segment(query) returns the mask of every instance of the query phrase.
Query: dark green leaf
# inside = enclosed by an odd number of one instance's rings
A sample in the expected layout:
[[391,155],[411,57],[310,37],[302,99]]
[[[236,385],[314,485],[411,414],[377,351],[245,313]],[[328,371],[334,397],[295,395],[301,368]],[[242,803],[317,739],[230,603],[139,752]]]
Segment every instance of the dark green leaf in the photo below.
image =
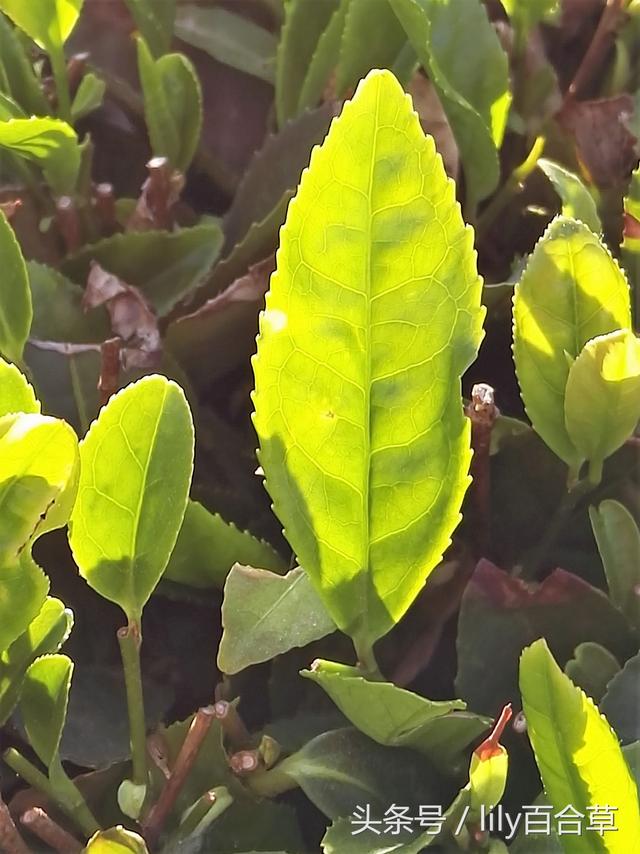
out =
[[640,683],[640,652],[627,661],[621,671],[615,675],[607,686],[607,690],[600,704],[600,710],[605,715],[621,741],[626,744],[640,740],[640,717],[638,713],[638,687]]
[[275,77],[275,64],[276,42],[275,37],[269,32],[246,18],[220,7],[204,7],[188,3],[179,5],[176,16],[175,35],[187,43],[204,51],[217,60],[238,70],[273,84]]
[[338,7],[340,0],[324,0],[318,4],[317,0],[289,0],[284,7],[284,21],[281,31],[276,60],[276,95],[275,99],[278,122],[281,126],[289,119],[298,115],[301,92],[307,71],[319,41],[331,18]]
[[316,106],[321,100],[326,87],[334,70],[338,64],[345,23],[345,19],[349,4],[344,0],[340,0],[339,6],[334,12],[326,28],[319,38],[314,52],[310,60],[299,95],[298,112]]
[[562,215],[584,222],[594,233],[601,233],[602,227],[594,199],[579,177],[561,165],[545,158],[541,158],[537,161],[539,166],[553,185],[562,201]]
[[574,653],[574,657],[566,663],[564,670],[574,684],[580,687],[594,702],[599,703],[606,691],[607,685],[620,669],[620,665],[616,659],[610,652],[600,645],[592,642],[585,642],[578,645]]
[[85,284],[92,261],[129,284],[138,287],[161,316],[167,315],[178,302],[186,297],[199,286],[219,253],[222,242],[222,234],[218,225],[210,224],[182,229],[173,233],[162,231],[134,232],[116,235],[86,246],[75,255],[66,259],[62,266],[62,272],[78,283]]
[[4,213],[0,209],[0,256],[3,266],[0,281],[0,352],[13,362],[21,362],[25,343],[29,335],[33,313],[26,267],[18,241]]
[[262,569],[236,564],[229,574],[225,585],[222,615],[224,631],[218,654],[218,665],[223,672],[233,674],[253,664],[268,660],[295,647],[301,647],[334,631],[335,627],[302,568],[296,568],[283,577]]
[[464,593],[460,611],[457,643],[458,667],[456,690],[476,712],[493,715],[506,700],[515,700],[518,694],[518,662],[520,653],[525,646],[540,637],[546,637],[561,667],[571,658],[576,647],[582,642],[593,641],[605,647],[620,661],[626,660],[636,647],[633,636],[624,619],[601,591],[597,590],[578,577],[557,569],[540,584],[532,587],[509,575],[486,561],[480,561]]
[[636,629],[640,630],[640,597],[638,593],[640,582],[640,532],[634,518],[624,505],[612,499],[607,499],[598,506],[589,508],[589,516],[604,568],[611,600],[625,615],[629,621]]
[[237,562],[247,565],[253,565],[276,572],[284,572],[287,565],[269,544],[252,536],[248,531],[239,530],[234,524],[226,522],[217,514],[212,514],[197,502],[189,501],[181,529],[175,546],[163,577],[168,580],[198,588],[222,588],[233,564]]
[[436,0],[389,0],[437,92],[458,144],[466,178],[468,201],[472,207],[495,189],[499,178],[497,150],[502,142],[511,100],[506,56],[479,0],[452,0],[444,4]]
[[202,94],[199,79],[191,62],[182,53],[166,54],[154,60],[143,38],[139,37],[137,42],[138,52],[138,66],[144,98],[145,117],[154,156],[166,156],[173,168],[186,173],[198,146],[202,127]]
[[106,83],[90,71],[84,75],[76,92],[71,107],[71,116],[73,121],[76,122],[100,107],[102,103],[106,89]]
[[157,58],[169,50],[173,34],[176,10],[176,0],[128,0],[124,0],[142,36],[151,49],[153,55]]
[[0,88],[9,95],[30,115],[45,116],[49,114],[50,107],[41,89],[38,79],[34,73],[27,54],[19,40],[14,29],[8,22],[4,15],[0,14]]

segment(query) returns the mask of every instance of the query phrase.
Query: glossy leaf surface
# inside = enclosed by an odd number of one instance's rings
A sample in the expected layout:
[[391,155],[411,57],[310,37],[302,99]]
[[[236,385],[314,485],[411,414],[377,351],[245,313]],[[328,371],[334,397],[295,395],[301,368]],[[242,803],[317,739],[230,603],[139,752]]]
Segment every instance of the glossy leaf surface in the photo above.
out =
[[592,702],[558,667],[544,640],[540,639],[522,652],[520,668],[520,685],[527,728],[547,795],[555,813],[570,805],[587,817],[589,807],[607,804],[616,807],[615,831],[605,830],[603,835],[585,831],[578,836],[562,835],[562,842],[566,854],[586,854],[590,852],[624,853],[635,849],[640,841],[640,818],[637,789],[621,751],[616,735]]
[[481,337],[480,279],[476,272],[471,229],[465,228],[453,191],[431,138],[425,137],[406,97],[391,73],[374,71],[362,82],[320,148],[315,150],[296,197],[290,204],[260,330],[255,368],[255,421],[267,487],[290,542],[339,628],[370,643],[385,634],[404,614],[442,554],[459,519],[459,509],[469,479],[469,427],[461,408],[460,376],[475,356]]
[[74,486],[78,462],[77,439],[72,429],[64,422],[34,413],[5,415],[0,420],[0,563],[12,562],[21,550],[35,535],[67,522],[59,514],[54,502],[65,499],[65,489]]
[[184,515],[193,467],[194,436],[191,414],[182,389],[162,376],[149,376],[129,386],[110,399],[80,445],[81,470],[77,501],[71,518],[69,539],[74,557],[82,575],[97,592],[120,605],[130,619],[137,620],[163,572],[176,541]]
[[588,460],[596,480],[600,478],[603,461],[619,448],[633,432],[640,419],[640,342],[630,330],[620,330],[607,335],[596,337],[587,343],[570,368],[565,393],[565,422],[570,440],[582,458]]
[[76,133],[67,123],[57,119],[32,117],[14,119],[0,122],[0,149],[5,149],[38,165],[43,171],[45,178],[53,191],[58,195],[72,194],[75,189],[81,160],[81,152]]
[[153,0],[124,0],[135,22],[137,27],[151,50],[154,57],[160,56],[168,51],[172,40],[176,8],[176,0],[162,0],[161,4]]
[[582,457],[570,438],[565,423],[565,393],[570,366],[590,339],[620,329],[629,328],[631,323],[629,289],[625,277],[601,241],[582,223],[561,216],[554,220],[536,246],[516,287],[514,299],[514,339],[513,350],[517,376],[526,410],[535,430],[552,450],[571,467],[577,465]]
[[0,0],[0,9],[13,20],[16,25],[21,29],[41,47],[48,50],[61,48],[76,25],[84,0],[27,0]]
[[[2,275],[0,279],[0,352],[13,362],[21,362],[24,346],[29,334],[32,318],[32,309],[31,296],[26,268],[20,247],[12,228],[8,222],[4,213],[0,210],[0,258],[2,262]],[[5,393],[0,390],[0,396]]]
[[218,654],[218,664],[221,670],[228,674],[236,673],[254,664],[269,660],[294,648],[304,646],[335,631],[335,626],[312,586],[306,573],[299,567],[282,576],[248,566],[235,565],[229,574],[225,585],[222,618],[224,631]]
[[31,745],[40,759],[47,768],[52,765],[57,754],[66,714],[73,667],[73,662],[66,655],[54,654],[41,657],[28,667],[23,687],[20,704],[22,719]]

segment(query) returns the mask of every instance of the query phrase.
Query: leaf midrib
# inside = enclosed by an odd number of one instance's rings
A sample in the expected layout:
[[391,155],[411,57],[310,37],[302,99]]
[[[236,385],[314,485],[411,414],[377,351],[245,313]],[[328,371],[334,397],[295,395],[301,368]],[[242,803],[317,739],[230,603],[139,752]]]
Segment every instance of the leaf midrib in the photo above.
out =
[[372,456],[371,449],[372,422],[371,403],[372,356],[371,351],[372,293],[372,193],[376,159],[381,85],[378,80],[374,127],[367,193],[367,203],[368,211],[366,232],[367,248],[365,259],[366,319],[364,326],[365,354],[365,379],[364,386],[365,408],[365,467],[362,497],[363,506],[364,564],[362,568],[364,575],[366,607],[364,613],[365,624],[371,609],[373,584],[370,568],[371,530],[370,517],[372,504],[370,490]]

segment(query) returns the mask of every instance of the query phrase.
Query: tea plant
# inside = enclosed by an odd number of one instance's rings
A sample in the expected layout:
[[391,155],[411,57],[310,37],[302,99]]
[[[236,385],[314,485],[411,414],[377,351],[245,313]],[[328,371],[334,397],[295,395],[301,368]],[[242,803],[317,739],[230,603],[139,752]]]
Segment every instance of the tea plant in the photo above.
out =
[[[556,54],[577,24],[570,3],[504,1],[499,11],[476,0],[298,0],[256,4],[255,19],[216,5],[128,0],[106,28],[97,3],[0,1],[0,646],[0,850],[105,852],[260,851],[366,854],[471,851],[630,852],[640,845],[636,696],[639,664],[638,423],[640,419],[640,345],[633,326],[640,240],[637,93],[640,80],[637,3],[607,3],[567,84]],[[212,112],[211,74],[242,82],[254,96],[272,86],[274,132],[235,175],[230,146],[218,145],[234,110]],[[115,32],[125,22],[123,69],[110,67],[94,31]]]

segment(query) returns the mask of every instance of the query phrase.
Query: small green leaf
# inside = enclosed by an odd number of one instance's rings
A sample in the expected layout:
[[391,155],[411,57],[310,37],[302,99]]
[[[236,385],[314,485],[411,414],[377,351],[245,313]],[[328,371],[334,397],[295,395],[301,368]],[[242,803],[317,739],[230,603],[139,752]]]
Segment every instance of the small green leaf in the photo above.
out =
[[458,145],[466,179],[468,201],[472,207],[494,190],[499,180],[499,165],[497,151],[502,142],[511,101],[507,58],[489,21],[484,6],[477,0],[390,0],[391,5],[402,24],[439,97]]
[[29,115],[45,116],[49,114],[51,108],[44,95],[25,49],[18,38],[15,29],[9,23],[4,15],[0,14],[0,75],[1,87],[6,95],[10,95]]
[[469,714],[459,714],[467,709],[462,700],[432,701],[390,683],[370,681],[347,672],[341,672],[326,662],[316,661],[312,670],[303,670],[301,675],[319,684],[329,695],[343,714],[362,732],[382,745],[409,747],[422,753],[439,766],[452,766],[464,748],[485,730],[491,721]]
[[[537,244],[515,289],[514,304],[513,352],[517,376],[526,410],[535,430],[556,455],[573,467],[579,464],[581,456],[569,436],[565,422],[565,393],[570,366],[591,338],[631,326],[629,287],[625,277],[599,238],[582,223],[560,216],[555,219]],[[566,358],[558,357],[565,352]]]
[[75,131],[65,122],[57,119],[32,117],[24,119],[15,119],[0,122],[0,149],[5,149],[36,164],[42,169],[47,182],[56,195],[72,194],[75,189],[81,161],[81,151]]
[[18,557],[0,564],[0,651],[7,650],[27,629],[42,607],[49,589],[49,580],[32,558],[29,549],[25,547]]
[[218,666],[225,673],[234,674],[254,664],[269,660],[294,648],[304,646],[333,632],[335,626],[314,590],[306,573],[299,567],[282,576],[260,569],[236,564],[230,571],[225,585],[222,612],[223,634],[218,653]]
[[154,155],[167,157],[174,168],[186,173],[197,149],[202,128],[202,94],[198,77],[189,59],[181,53],[167,54],[154,60],[143,38],[139,37],[137,41],[138,55],[138,66],[144,98],[145,118]]
[[600,711],[606,716],[621,742],[627,744],[637,741],[640,737],[640,720],[637,702],[640,673],[640,652],[626,661],[623,668],[613,677],[607,686],[607,690],[600,704]]
[[225,521],[217,514],[212,514],[197,502],[189,501],[179,536],[163,577],[168,580],[198,588],[222,588],[231,568],[236,562],[245,565],[256,566],[282,574],[286,569],[286,564],[268,543],[257,539],[248,532],[240,530],[234,525]]
[[149,376],[129,386],[110,399],[80,445],[81,472],[77,499],[70,522],[69,542],[81,574],[98,593],[119,605],[131,621],[138,621],[143,608],[165,569],[178,535],[185,511],[193,467],[194,435],[191,414],[182,389],[162,376]]
[[217,61],[272,84],[275,79],[275,66],[276,40],[272,33],[245,17],[218,6],[203,7],[192,3],[180,4],[177,10],[175,26],[175,35],[186,43],[204,51]]
[[589,507],[589,515],[606,576],[611,601],[622,611],[633,626],[640,631],[640,597],[638,593],[640,586],[640,532],[634,518],[625,506],[614,500],[608,499],[601,502],[599,507]]
[[347,6],[337,66],[335,70],[335,87],[338,95],[343,96],[372,68],[391,68],[407,42],[407,36],[387,0],[342,0],[343,5]]
[[589,460],[592,476],[597,483],[600,479],[603,461],[618,449],[633,432],[640,419],[640,342],[630,330],[620,330],[594,339],[587,343],[570,368],[565,391],[565,420],[568,436],[581,458]]
[[24,546],[37,535],[65,523],[61,513],[74,497],[67,490],[73,491],[77,474],[78,453],[76,436],[69,425],[56,419],[33,413],[8,414],[0,418],[0,564],[12,563]]
[[[27,629],[14,640],[0,655],[0,725],[4,725],[16,706],[27,669],[38,657],[56,652],[68,637],[73,623],[73,615],[60,600],[48,597],[35,617],[30,622]],[[23,619],[27,614],[21,605],[18,611]],[[23,586],[27,576],[23,570],[21,582]],[[36,583],[41,580],[35,575]],[[2,625],[6,625],[3,616]]]
[[3,267],[0,282],[0,352],[13,362],[21,362],[25,343],[29,335],[33,313],[26,267],[18,241],[4,213],[0,209],[0,255]]
[[71,116],[73,121],[76,122],[100,107],[102,103],[106,89],[106,83],[90,71],[84,75],[76,92],[71,107]]
[[30,0],[26,2],[22,0],[0,0],[0,9],[21,29],[42,48],[48,51],[62,47],[76,25],[84,0]]
[[24,376],[16,366],[7,362],[0,358],[0,417],[8,414],[20,412],[38,414],[40,413],[40,406],[33,389]]
[[136,833],[119,825],[103,831],[98,832],[92,836],[84,850],[84,854],[148,854],[148,849],[143,838]]
[[52,765],[58,753],[59,744],[66,716],[71,679],[74,665],[70,658],[59,653],[40,657],[27,668],[20,703],[20,710],[25,729],[31,745],[42,762],[48,768]]
[[609,651],[599,644],[592,642],[585,642],[577,645],[573,658],[566,663],[564,670],[573,683],[582,689],[594,702],[599,703],[606,691],[607,685],[620,669],[618,661]]
[[66,259],[62,266],[62,271],[73,280],[84,284],[93,260],[99,263],[104,269],[141,290],[160,316],[168,314],[175,305],[195,290],[201,283],[219,254],[222,243],[222,231],[216,223],[181,229],[175,232],[160,231],[134,232],[115,235],[86,246],[76,254]]
[[544,158],[540,158],[537,164],[542,170],[553,185],[562,201],[562,214],[566,217],[581,221],[597,234],[601,233],[602,228],[594,198],[577,175],[559,164]]
[[284,7],[284,20],[281,31],[276,58],[276,87],[275,100],[278,123],[281,127],[287,120],[296,116],[300,110],[300,97],[306,74],[318,43],[339,5],[340,0],[325,0],[319,3],[315,0],[289,0]]
[[603,805],[615,806],[615,831],[605,830],[602,837],[591,831],[576,836],[561,834],[561,840],[566,854],[586,854],[590,852],[622,854],[635,850],[640,839],[640,817],[637,788],[622,754],[616,735],[594,705],[558,667],[544,640],[540,639],[522,652],[520,667],[520,685],[529,736],[548,798],[556,813],[570,805],[588,818],[588,808]]
[[135,22],[138,29],[151,51],[154,57],[158,57],[168,52],[172,40],[176,11],[176,0],[163,0],[159,3],[155,0],[124,0]]
[[408,609],[450,541],[468,482],[469,425],[461,407],[460,376],[474,358],[482,335],[481,282],[476,270],[471,230],[466,227],[431,137],[425,137],[410,102],[391,73],[374,71],[362,82],[320,148],[315,149],[296,196],[290,204],[260,330],[255,366],[254,420],[267,487],[291,545],[338,626],[367,646],[389,631]]

